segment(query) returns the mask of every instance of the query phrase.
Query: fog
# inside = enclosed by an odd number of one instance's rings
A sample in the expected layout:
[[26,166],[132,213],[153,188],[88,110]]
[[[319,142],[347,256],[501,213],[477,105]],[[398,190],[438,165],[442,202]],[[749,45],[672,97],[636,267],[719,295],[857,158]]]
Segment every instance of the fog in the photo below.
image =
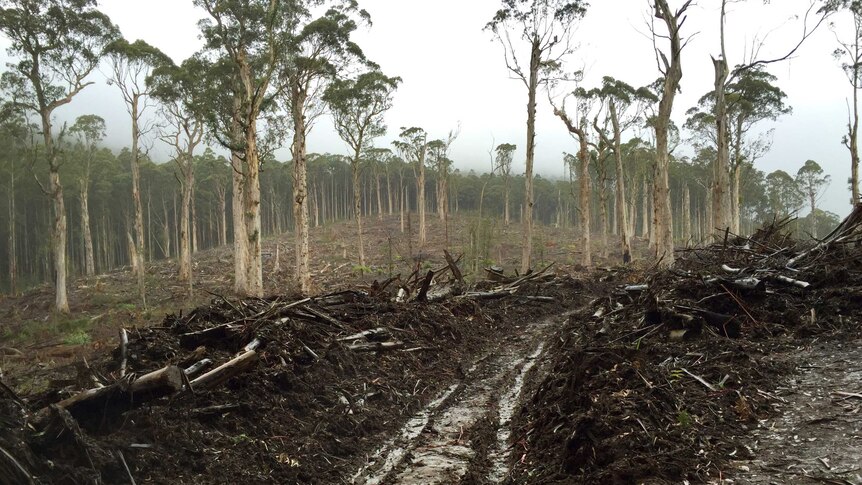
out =
[[[401,76],[403,83],[396,94],[394,107],[386,116],[390,134],[376,141],[378,146],[389,146],[401,126],[422,126],[432,138],[443,137],[460,123],[462,132],[452,149],[458,170],[488,170],[490,163],[488,152],[493,143],[511,142],[519,146],[515,164],[523,171],[526,112],[526,89],[505,70],[501,47],[483,27],[499,6],[499,0],[388,1],[366,0],[360,3],[372,15],[373,25],[358,32],[355,38],[370,59],[380,64],[385,74]],[[766,172],[781,169],[793,174],[808,158],[817,161],[832,178],[832,185],[821,201],[822,208],[845,216],[849,210],[849,155],[841,143],[847,117],[847,98],[852,91],[838,64],[831,55],[836,46],[835,33],[825,24],[790,60],[769,66],[794,113],[758,127],[762,132],[774,127],[772,150],[755,165]],[[584,87],[596,86],[606,74],[640,87],[659,77],[648,28],[649,14],[646,0],[616,0],[612,2],[595,1],[573,37],[580,48],[568,59],[567,70],[585,70]],[[118,25],[129,40],[144,39],[180,62],[202,46],[196,22],[205,15],[188,1],[164,0],[103,0],[100,7]],[[758,2],[732,6],[728,19],[728,55],[731,66],[749,58],[751,50],[765,39],[758,58],[779,57],[798,41],[802,26],[801,16],[810,4],[807,0],[787,0],[765,6]],[[674,121],[682,127],[687,109],[712,88],[713,70],[710,55],[718,53],[718,2],[705,2],[691,11],[682,33],[693,38],[683,54],[683,80],[674,111]],[[59,121],[69,121],[82,114],[95,113],[107,119],[109,146],[116,149],[129,145],[130,124],[118,90],[105,83],[105,74],[94,74],[94,84],[56,113]],[[537,172],[547,177],[563,175],[562,152],[576,150],[576,145],[550,111],[545,93],[541,93],[537,124]],[[309,152],[347,153],[325,116],[317,123],[309,139]],[[155,140],[150,155],[157,161],[169,160],[170,151]],[[282,160],[290,159],[286,147],[275,154]],[[691,154],[691,148],[681,147],[678,155]],[[841,19],[836,17],[837,29],[841,31]]]

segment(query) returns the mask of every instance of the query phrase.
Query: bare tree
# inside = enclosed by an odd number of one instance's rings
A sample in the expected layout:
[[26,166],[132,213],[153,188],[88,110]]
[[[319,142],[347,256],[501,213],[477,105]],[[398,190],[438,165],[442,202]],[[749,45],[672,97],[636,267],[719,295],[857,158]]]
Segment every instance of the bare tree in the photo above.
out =
[[93,242],[90,220],[89,201],[89,196],[91,176],[91,169],[97,146],[105,137],[105,120],[97,115],[84,115],[78,117],[70,129],[70,134],[74,135],[83,149],[83,160],[78,182],[79,186],[79,198],[81,206],[81,225],[85,259],[85,269],[87,276],[95,275],[95,266]]
[[140,189],[140,163],[141,155],[140,144],[142,134],[152,128],[142,125],[142,116],[149,106],[149,97],[150,91],[146,83],[153,71],[161,64],[170,63],[170,59],[159,50],[140,40],[130,44],[122,38],[111,44],[107,50],[112,69],[111,82],[117,85],[120,90],[128,112],[131,118],[131,159],[132,191],[136,252],[136,267],[139,294],[142,304],[146,307],[145,258],[144,220]]
[[850,153],[851,161],[851,175],[849,181],[851,192],[851,205],[861,204],[859,184],[859,150],[858,145],[859,123],[859,91],[862,87],[862,3],[858,0],[845,0],[835,3],[834,8],[840,7],[845,8],[852,18],[852,38],[843,41],[833,23],[832,27],[839,45],[833,54],[836,59],[840,60],[842,69],[847,77],[852,89],[852,96],[848,108],[847,132],[842,141]]
[[[661,74],[661,93],[658,112],[653,121],[656,138],[656,160],[654,165],[653,214],[654,222],[653,226],[656,241],[655,250],[661,266],[670,267],[674,262],[674,245],[672,229],[672,218],[669,179],[669,126],[675,98],[683,74],[681,54],[688,41],[683,41],[680,31],[687,17],[686,12],[694,0],[687,0],[676,10],[672,10],[666,0],[655,0],[650,4],[654,11],[654,17],[662,22],[666,28],[667,34],[660,34],[653,23],[652,31],[658,68]],[[657,46],[658,39],[666,39],[669,44],[668,53]]]
[[510,222],[510,187],[511,171],[514,153],[517,148],[514,144],[505,143],[497,146],[495,150],[496,154],[494,161],[494,169],[500,172],[504,179],[504,224],[508,226]]
[[592,266],[591,253],[591,182],[589,168],[591,157],[589,150],[591,142],[588,131],[590,127],[588,119],[588,114],[592,108],[593,100],[584,89],[578,88],[571,95],[576,99],[577,105],[576,113],[573,120],[566,112],[565,103],[565,97],[560,108],[553,106],[554,114],[562,120],[570,134],[576,137],[579,143],[577,178],[579,182],[579,199],[577,211],[582,242],[582,264],[587,267]]
[[[562,60],[572,52],[571,37],[577,21],[585,15],[587,4],[581,0],[502,0],[501,8],[486,26],[503,47],[506,66],[513,77],[523,83],[528,92],[527,111],[525,194],[523,209],[523,226],[521,271],[525,273],[531,269],[532,245],[533,187],[533,173],[535,149],[535,127],[538,87],[546,84],[561,72]],[[529,51],[528,62],[520,60],[522,53],[523,48]]]

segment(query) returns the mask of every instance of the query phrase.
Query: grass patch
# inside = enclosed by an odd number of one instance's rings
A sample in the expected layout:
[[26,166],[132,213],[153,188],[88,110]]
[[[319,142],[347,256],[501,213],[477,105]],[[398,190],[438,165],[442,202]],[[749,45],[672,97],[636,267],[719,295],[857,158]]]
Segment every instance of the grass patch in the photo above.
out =
[[68,345],[85,345],[91,343],[92,339],[89,333],[83,330],[78,330],[74,332],[65,336],[64,343]]
[[86,342],[80,343],[89,343],[91,338],[88,332],[92,323],[89,318],[74,318],[62,315],[54,315],[44,320],[26,321],[15,330],[6,329],[3,334],[4,339],[17,343],[30,343],[61,338],[66,342],[69,338],[74,342],[78,342],[85,338],[82,336],[86,334]]

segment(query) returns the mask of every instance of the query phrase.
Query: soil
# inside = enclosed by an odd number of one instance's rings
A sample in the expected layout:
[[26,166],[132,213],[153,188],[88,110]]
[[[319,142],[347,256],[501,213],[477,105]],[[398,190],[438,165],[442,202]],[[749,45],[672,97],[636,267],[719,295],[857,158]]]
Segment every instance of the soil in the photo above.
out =
[[828,483],[839,484],[862,484],[862,392],[862,340],[822,342],[776,355],[776,359],[795,366],[795,371],[780,382],[773,392],[772,405],[776,413],[773,417],[760,421],[744,443],[754,457],[751,461],[735,461],[736,470],[729,473],[734,483],[767,484],[782,482],[802,484]]
[[[156,483],[343,483],[366,484],[427,483],[813,483],[862,484],[859,458],[862,454],[862,255],[859,244],[862,212],[859,208],[838,235],[832,234],[816,247],[791,241],[777,222],[748,238],[731,237],[713,246],[679,251],[675,267],[662,270],[641,263],[622,267],[599,267],[589,274],[563,263],[520,283],[516,277],[464,284],[437,275],[430,301],[399,301],[398,286],[403,284],[414,296],[422,274],[386,285],[384,275],[352,274],[336,269],[317,275],[332,289],[309,300],[285,290],[267,298],[238,300],[215,289],[196,308],[129,331],[128,377],[121,377],[117,345],[106,336],[103,345],[60,365],[23,367],[24,359],[11,360],[16,371],[3,373],[0,397],[0,483],[42,483]],[[187,387],[180,393],[131,401],[123,386],[132,378],[172,364],[185,368],[205,357],[218,366],[258,339],[257,365],[211,389]],[[97,385],[113,386],[114,394],[96,407],[59,408],[51,404]],[[445,265],[441,258],[422,257],[418,267]],[[216,338],[199,337],[200,332],[214,329]],[[207,271],[221,275],[216,262]],[[418,263],[404,261],[405,272]]]
[[[528,397],[516,419],[520,457],[513,461],[511,483],[790,483],[796,477],[828,483],[857,483],[860,437],[858,350],[862,296],[862,259],[858,245],[825,244],[810,250],[791,241],[774,225],[747,239],[738,238],[706,248],[680,252],[674,269],[643,273],[627,270],[612,271],[597,277],[614,288],[573,315],[548,353],[552,358],[548,373],[526,390]],[[858,241],[859,225],[855,222],[838,241]],[[862,207],[853,214],[862,217]]]

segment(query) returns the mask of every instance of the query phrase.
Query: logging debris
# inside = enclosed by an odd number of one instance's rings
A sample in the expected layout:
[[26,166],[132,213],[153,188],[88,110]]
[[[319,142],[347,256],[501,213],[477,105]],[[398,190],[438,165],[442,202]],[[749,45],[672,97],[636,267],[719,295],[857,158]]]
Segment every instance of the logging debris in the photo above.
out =
[[[775,413],[775,404],[785,402],[775,387],[801,363],[794,359],[801,348],[854,342],[859,338],[862,309],[862,205],[858,207],[825,239],[811,243],[793,240],[785,229],[788,219],[769,223],[749,237],[728,235],[712,246],[678,250],[675,266],[667,270],[615,268],[596,271],[595,279],[610,289],[573,315],[549,352],[548,375],[529,384],[527,401],[515,418],[519,450],[513,473],[513,483],[714,483],[733,476],[734,464],[759,458],[746,441],[746,434]],[[833,393],[835,399],[859,398],[853,390]]]
[[[141,482],[194,483],[213,480],[234,483],[335,483],[361,462],[364,452],[436,393],[443,384],[461,373],[462,360],[484,348],[489,338],[504,335],[545,315],[562,311],[584,287],[575,279],[554,275],[548,268],[533,275],[467,285],[458,269],[458,259],[447,254],[446,265],[416,273],[406,280],[396,277],[367,286],[311,297],[292,294],[235,301],[215,295],[209,305],[167,316],[158,327],[128,329],[121,335],[116,350],[91,361],[86,379],[57,380],[60,386],[22,396],[20,405],[0,391],[0,423],[0,445],[15,461],[0,458],[0,472],[17,478],[18,483],[67,481],[117,483]],[[104,386],[94,387],[90,374],[104,376]],[[493,300],[480,297],[485,292],[497,295]],[[408,295],[398,303],[397,294]]]

